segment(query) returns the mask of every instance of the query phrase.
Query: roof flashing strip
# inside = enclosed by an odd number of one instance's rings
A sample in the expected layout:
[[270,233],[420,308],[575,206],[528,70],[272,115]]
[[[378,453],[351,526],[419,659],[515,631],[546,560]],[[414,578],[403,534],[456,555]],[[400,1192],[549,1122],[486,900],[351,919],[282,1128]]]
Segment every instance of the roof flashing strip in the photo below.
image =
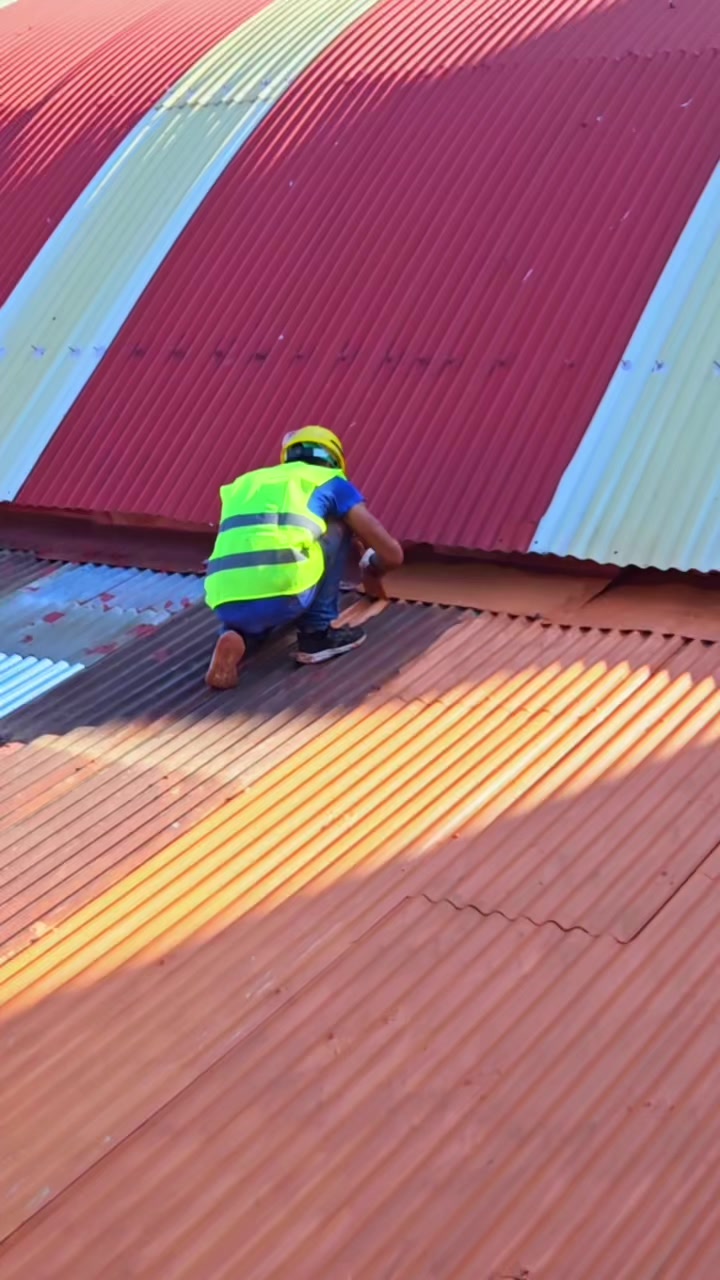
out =
[[720,538],[716,516],[720,494],[720,472],[717,466],[716,439],[720,416],[720,381],[717,377],[717,329],[720,318],[720,165],[716,166],[656,286],[606,392],[541,521],[532,544],[533,551],[605,563],[671,569],[710,571],[720,569]]
[[354,22],[375,6],[379,0],[310,0],[299,7],[295,0],[275,0],[212,49],[143,118],[104,165],[44,245],[0,311],[0,349],[3,353],[4,391],[0,405],[0,500],[13,500],[51,438],[92,375],[152,277],[224,170],[290,85]]

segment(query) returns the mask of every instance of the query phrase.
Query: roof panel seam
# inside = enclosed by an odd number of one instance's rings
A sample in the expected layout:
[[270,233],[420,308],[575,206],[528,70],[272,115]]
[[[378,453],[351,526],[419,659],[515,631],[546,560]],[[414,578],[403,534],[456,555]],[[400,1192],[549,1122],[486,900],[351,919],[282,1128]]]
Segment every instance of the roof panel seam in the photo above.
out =
[[457,913],[470,912],[475,913],[484,920],[499,918],[509,924],[524,922],[539,930],[548,929],[555,929],[564,934],[581,934],[595,941],[607,938],[622,942],[611,933],[605,932],[594,932],[580,925],[567,926],[552,918],[537,920],[526,914],[510,914],[498,908],[485,910],[472,901],[457,902],[452,896],[434,897],[424,891],[408,895],[406,901],[425,901],[431,906],[449,906]]

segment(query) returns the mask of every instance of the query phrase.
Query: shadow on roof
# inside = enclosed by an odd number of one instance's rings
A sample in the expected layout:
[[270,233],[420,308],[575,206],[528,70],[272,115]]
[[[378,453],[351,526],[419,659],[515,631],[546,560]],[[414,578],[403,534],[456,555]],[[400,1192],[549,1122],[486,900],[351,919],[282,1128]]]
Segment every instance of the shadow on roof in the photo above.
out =
[[[0,1251],[2,1278],[109,1274],[174,1277],[368,1277],[588,1276],[616,1280],[648,1275],[713,1277],[720,1241],[715,1214],[700,1231],[703,1206],[718,1203],[717,966],[720,800],[716,790],[718,696],[705,677],[668,683],[659,672],[629,693],[625,732],[610,708],[576,731],[576,775],[567,777],[572,727],[565,722],[554,767],[530,789],[518,766],[530,739],[517,727],[504,813],[494,809],[500,760],[483,776],[476,761],[488,704],[464,748],[451,747],[461,708],[447,708],[434,733],[419,704],[413,738],[406,721],[345,742],[346,766],[332,777],[330,744],[286,763],[105,891],[0,967],[0,1083],[4,1104],[2,1235],[31,1219]],[[604,727],[614,752],[608,773],[599,780]],[[118,798],[115,838],[128,834]]]

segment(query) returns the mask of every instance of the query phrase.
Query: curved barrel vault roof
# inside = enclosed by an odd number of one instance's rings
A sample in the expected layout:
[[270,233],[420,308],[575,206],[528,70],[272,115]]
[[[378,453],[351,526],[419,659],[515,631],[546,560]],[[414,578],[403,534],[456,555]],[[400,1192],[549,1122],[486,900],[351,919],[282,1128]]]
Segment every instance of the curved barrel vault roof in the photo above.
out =
[[[30,505],[110,510],[206,523],[215,519],[217,486],[229,473],[271,458],[281,432],[304,419],[326,420],[347,437],[354,473],[379,511],[405,539],[466,548],[555,551],[617,562],[718,568],[713,538],[682,519],[668,522],[669,483],[659,505],[637,484],[638,517],[618,521],[618,504],[631,505],[621,445],[595,462],[606,402],[660,290],[676,316],[672,375],[663,380],[664,407],[643,417],[646,456],[677,462],[689,505],[704,471],[719,387],[707,337],[718,308],[714,285],[695,304],[658,283],[684,230],[710,253],[720,214],[711,179],[720,156],[720,14],[712,0],[660,8],[651,0],[604,4],[454,0],[443,6],[406,0],[208,5],[194,29],[189,4],[125,5],[72,6],[63,45],[44,0],[23,0],[0,15],[0,51],[19,47],[22,8],[43,18],[42,86],[12,89],[7,125],[17,161],[0,199],[0,229],[24,226],[4,288],[12,290],[0,315],[1,365],[11,392],[0,412],[3,496]],[[661,358],[651,337],[633,374],[633,405]],[[614,432],[632,431],[633,409],[614,404]],[[604,493],[590,539],[580,517]],[[145,35],[155,26],[163,33],[155,67]],[[95,103],[103,146],[86,141]],[[41,184],[50,147],[54,181]]]

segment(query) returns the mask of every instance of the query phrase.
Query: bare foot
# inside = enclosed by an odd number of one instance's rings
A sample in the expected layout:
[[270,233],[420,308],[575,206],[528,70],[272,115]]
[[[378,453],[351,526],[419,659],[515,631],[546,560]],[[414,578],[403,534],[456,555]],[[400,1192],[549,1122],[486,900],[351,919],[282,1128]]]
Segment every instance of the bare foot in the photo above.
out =
[[245,655],[246,647],[243,638],[235,632],[225,632],[218,639],[205,680],[208,686],[217,690],[228,690],[237,686],[239,665]]

